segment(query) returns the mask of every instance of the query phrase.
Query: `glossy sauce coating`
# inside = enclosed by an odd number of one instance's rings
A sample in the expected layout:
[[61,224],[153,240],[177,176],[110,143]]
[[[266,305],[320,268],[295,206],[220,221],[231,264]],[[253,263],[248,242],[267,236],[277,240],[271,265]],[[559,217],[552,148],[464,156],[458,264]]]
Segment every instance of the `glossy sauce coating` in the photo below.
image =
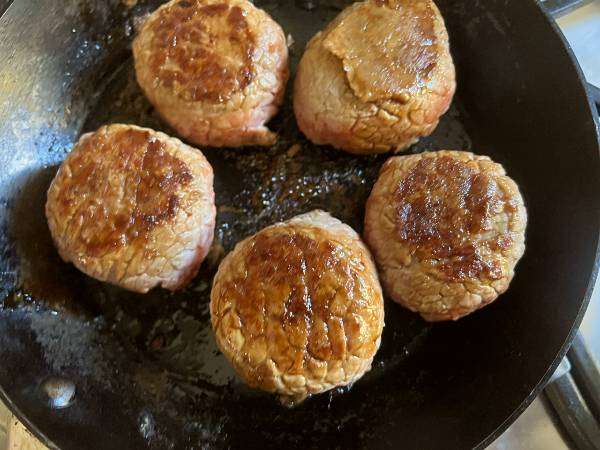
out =
[[379,345],[383,322],[383,300],[377,276],[369,252],[353,230],[325,213],[316,211],[287,222],[268,227],[236,246],[220,266],[211,291],[211,315],[219,346],[246,382],[253,386],[285,396],[303,397],[351,382],[368,370]]
[[[289,229],[278,235],[259,235],[253,240],[251,249],[247,256],[247,272],[242,279],[234,280],[224,288],[231,293],[241,320],[250,339],[267,333],[269,316],[274,316],[283,327],[272,335],[277,345],[286,346],[288,341],[292,347],[307,351],[310,356],[320,360],[346,357],[346,351],[358,350],[369,336],[358,334],[349,342],[340,335],[327,333],[329,327],[345,328],[341,319],[356,308],[360,310],[360,301],[365,293],[360,291],[360,263],[342,247],[326,240],[320,242],[307,235]],[[331,277],[336,277],[340,282],[339,290],[345,294],[346,299],[336,299],[334,286],[327,285],[335,280]],[[300,366],[295,369],[302,370],[303,360],[292,358],[291,363]],[[343,336],[354,336],[353,330],[347,329]],[[352,327],[353,323],[346,323],[347,328]],[[285,336],[278,332],[285,331]]]
[[[75,214],[80,216],[80,226],[86,232],[82,235],[86,249],[86,253],[92,256],[99,256],[114,248],[132,244],[143,245],[147,239],[149,232],[157,226],[175,217],[179,206],[178,191],[194,179],[185,163],[165,151],[165,145],[151,136],[148,131],[129,128],[118,132],[108,141],[99,133],[85,141],[81,149],[69,162],[70,176],[59,193],[58,200],[66,210],[71,204],[80,203]],[[107,189],[106,179],[110,179],[112,171],[122,171],[128,179],[123,186],[122,201],[109,210],[98,201]],[[90,158],[88,152],[93,152],[118,155],[118,167],[113,167],[103,163],[102,158]]]
[[487,245],[496,248],[509,246],[511,241],[510,233],[503,233],[483,242],[479,242],[479,234],[492,230],[492,217],[510,207],[503,193],[493,179],[485,174],[476,172],[464,162],[447,156],[437,158],[428,158],[420,160],[412,170],[400,181],[395,193],[396,211],[396,225],[399,240],[410,246],[412,252],[417,254],[420,259],[439,260],[438,268],[446,274],[448,279],[461,280],[483,276],[492,279],[499,279],[503,274],[498,262],[486,260],[482,256],[480,246]]
[[215,219],[215,212],[212,168],[200,151],[160,132],[132,125],[112,124],[82,136],[60,167],[48,190],[46,205],[46,215],[53,240],[62,259],[73,264],[89,276],[138,292],[146,292],[158,285],[171,290],[179,289],[194,277],[213,240]]
[[349,83],[356,95],[363,101],[370,101],[391,99],[405,101],[428,82],[429,76],[438,60],[437,38],[434,29],[434,12],[430,3],[422,1],[396,1],[392,0],[357,4],[352,14],[345,15],[329,33],[323,43],[325,47],[341,60]]
[[507,289],[514,275],[515,266],[524,252],[527,215],[522,197],[515,182],[507,176],[504,168],[487,157],[468,152],[445,150],[390,158],[384,165],[367,202],[364,233],[377,262],[382,283],[387,293],[392,299],[413,311],[419,312],[427,321],[456,320],[492,302]]
[[198,0],[184,0],[158,11],[159,16],[152,24],[153,50],[149,63],[157,82],[170,89],[183,100],[221,102],[230,98],[233,93],[243,90],[253,79],[252,61],[255,45],[255,38],[248,25],[246,18],[247,13],[238,6],[232,6],[226,3],[206,4]]

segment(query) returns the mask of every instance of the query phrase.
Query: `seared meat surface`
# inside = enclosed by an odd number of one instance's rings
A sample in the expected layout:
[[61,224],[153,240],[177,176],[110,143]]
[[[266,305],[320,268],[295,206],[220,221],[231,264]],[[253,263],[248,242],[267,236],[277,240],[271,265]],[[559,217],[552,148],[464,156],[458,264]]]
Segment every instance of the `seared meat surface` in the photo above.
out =
[[507,176],[503,167],[487,157],[459,151],[440,151],[390,158],[385,164],[367,202],[365,221],[365,238],[375,256],[384,289],[392,299],[413,311],[419,312],[427,321],[456,320],[492,302],[507,289],[514,274],[515,265],[524,253],[525,245],[526,212],[523,199],[515,182]]
[[403,150],[435,129],[441,115],[447,111],[455,92],[455,71],[449,49],[448,38],[443,19],[435,4],[429,0],[369,0],[352,4],[310,41],[299,65],[294,87],[294,109],[299,127],[310,140],[318,144],[327,144],[352,153],[364,154]]
[[238,244],[220,265],[211,294],[211,317],[218,345],[240,375],[250,386],[278,394],[285,401],[300,401],[308,395],[318,393],[354,382],[370,369],[373,358],[379,346],[384,322],[383,298],[374,264],[368,250],[354,230],[323,211],[314,211],[268,227]]
[[199,145],[216,146],[271,145],[277,138],[264,124],[275,115],[282,100],[288,75],[288,52],[283,30],[269,15],[246,0],[174,0],[158,8],[144,24],[133,44],[133,50],[137,80],[148,98],[162,116],[182,138]]
[[212,242],[216,213],[214,200],[212,168],[200,151],[162,133],[136,126],[116,124],[102,127],[95,132],[83,135],[60,167],[48,191],[46,207],[46,214],[50,230],[56,246],[62,258],[90,276],[138,292],[145,292],[158,285],[171,290],[181,288],[194,277]]

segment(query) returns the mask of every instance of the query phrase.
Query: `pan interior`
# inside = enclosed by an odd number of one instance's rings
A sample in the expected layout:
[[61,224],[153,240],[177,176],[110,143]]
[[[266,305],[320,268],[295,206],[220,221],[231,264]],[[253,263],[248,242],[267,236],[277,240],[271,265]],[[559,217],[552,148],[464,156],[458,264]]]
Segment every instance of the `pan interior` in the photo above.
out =
[[[5,14],[0,25],[8,38],[0,43],[0,54],[11,57],[0,73],[0,97],[6,99],[0,112],[0,157],[7,168],[0,177],[1,196],[0,327],[0,386],[37,428],[62,448],[212,447],[244,446],[250,437],[257,446],[391,446],[399,429],[407,437],[409,446],[441,447],[445,441],[422,435],[418,428],[429,422],[443,434],[455,427],[463,427],[462,435],[449,437],[446,443],[472,445],[486,436],[520,403],[540,379],[569,330],[562,326],[534,364],[532,375],[516,387],[511,374],[500,380],[499,393],[511,391],[510,398],[497,399],[499,411],[469,430],[464,417],[478,416],[477,404],[462,409],[460,400],[483,389],[495,399],[493,376],[500,377],[495,358],[506,364],[518,362],[529,347],[522,345],[523,323],[514,317],[528,308],[521,303],[531,293],[521,277],[501,302],[459,323],[432,326],[391,302],[386,302],[386,328],[372,371],[351,388],[315,396],[298,407],[285,410],[273,397],[245,388],[216,348],[210,324],[208,308],[211,281],[221,259],[237,242],[265,226],[317,208],[324,209],[361,232],[365,201],[387,155],[358,157],[309,143],[298,131],[291,106],[290,86],[282,110],[269,126],[281,136],[272,148],[202,149],[215,169],[215,187],[218,212],[214,246],[199,274],[185,290],[174,294],[157,288],[145,296],[134,294],[93,280],[60,260],[51,242],[43,211],[45,192],[60,163],[81,133],[111,122],[138,124],[176,135],[158,116],[136,84],[130,50],[131,39],[146,14],[162,2],[64,0],[60,2],[17,1]],[[448,149],[472,150],[499,159],[520,183],[535,162],[502,147],[489,117],[479,118],[488,105],[478,96],[482,85],[460,90],[451,108],[433,134],[412,147],[409,152]],[[269,12],[293,38],[291,53],[292,75],[306,42],[346,5],[342,0],[256,1]],[[50,407],[44,390],[47,380],[59,378],[73,382],[77,391],[70,407],[58,410]],[[477,56],[478,48],[468,50],[461,33],[453,49],[462,75],[476,84],[479,69],[471,67],[468,58]],[[441,1],[441,10],[448,13],[450,37],[468,13]],[[538,209],[537,180],[522,184],[527,200]],[[519,270],[539,279],[530,250]],[[580,302],[574,298],[565,320],[572,322],[579,310]],[[590,252],[579,252],[581,271],[589,271]],[[486,26],[479,21],[464,22],[475,30]],[[575,292],[580,287],[565,284],[562,292]],[[533,247],[544,239],[533,231]]]

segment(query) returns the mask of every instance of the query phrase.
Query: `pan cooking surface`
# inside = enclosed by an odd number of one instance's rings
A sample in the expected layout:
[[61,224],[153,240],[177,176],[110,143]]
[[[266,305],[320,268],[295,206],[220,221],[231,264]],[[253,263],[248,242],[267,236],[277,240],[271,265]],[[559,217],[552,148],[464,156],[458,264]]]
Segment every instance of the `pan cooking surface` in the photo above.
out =
[[[290,92],[295,68],[306,42],[345,6],[338,0],[257,1],[293,38],[291,57],[292,74],[283,108],[269,126],[281,136],[273,148],[202,149],[215,169],[217,220],[214,246],[196,278],[183,292],[171,293],[158,288],[143,296],[95,281],[60,260],[52,244],[43,211],[46,191],[59,163],[80,134],[112,121],[150,127],[177,136],[160,119],[137,85],[128,45],[144,16],[161,2],[93,2],[64,0],[64,5],[44,6],[38,12],[25,2],[13,6],[15,17],[57,23],[46,39],[66,61],[60,70],[63,80],[50,80],[61,95],[48,105],[48,92],[29,99],[35,107],[9,112],[31,125],[23,144],[11,147],[12,158],[21,157],[23,170],[8,170],[4,179],[2,257],[2,289],[5,293],[0,313],[0,383],[34,425],[63,448],[275,447],[398,446],[398,432],[407,437],[406,446],[434,447],[474,445],[500,424],[496,416],[484,419],[470,430],[460,412],[479,418],[481,405],[462,400],[499,383],[498,392],[487,391],[501,411],[511,411],[526,397],[564,341],[568,327],[546,341],[547,347],[531,366],[538,375],[504,374],[496,365],[523,362],[521,321],[518,301],[530,295],[525,277],[517,277],[510,292],[489,308],[460,322],[433,326],[388,300],[386,304],[386,328],[372,370],[353,386],[313,397],[294,409],[283,408],[273,396],[247,389],[217,349],[211,328],[208,307],[211,281],[221,259],[240,240],[270,224],[316,208],[325,209],[361,233],[365,201],[387,155],[360,157],[311,144],[298,132],[293,115]],[[495,121],[479,117],[487,107],[474,89],[461,89],[434,134],[410,148],[409,152],[445,149],[470,150],[497,158],[521,184],[534,212],[530,227],[536,228],[537,183],[524,183],[529,162],[521,155],[514,158],[495,143]],[[69,407],[54,409],[43,387],[57,377],[74,383],[76,392]],[[458,26],[484,27],[479,21],[463,22],[466,11],[439,4],[448,14],[451,41]],[[458,62],[459,80],[478,77],[478,69],[468,68],[459,46],[453,49]],[[538,258],[527,255],[516,271],[533,276]],[[3,152],[20,137],[1,133],[0,148]],[[31,57],[47,58],[48,48],[33,48]],[[548,242],[534,231],[531,246]],[[72,33],[73,45],[60,47],[66,33]],[[574,319],[581,303],[576,302],[569,310]],[[580,264],[594,257],[583,251]],[[436,429],[423,429],[423,423],[431,423]],[[502,97],[490,92],[497,105]],[[461,431],[449,438],[449,430]],[[444,435],[438,442],[432,434]]]

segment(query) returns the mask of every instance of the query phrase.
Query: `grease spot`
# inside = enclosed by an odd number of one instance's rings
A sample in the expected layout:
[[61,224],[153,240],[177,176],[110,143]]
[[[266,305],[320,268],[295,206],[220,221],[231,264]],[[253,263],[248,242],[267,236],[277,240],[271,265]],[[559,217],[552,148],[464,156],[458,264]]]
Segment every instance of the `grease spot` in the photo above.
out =
[[47,397],[49,406],[54,409],[62,409],[71,406],[72,402],[73,402],[76,390],[75,384],[69,380],[57,377],[53,377],[45,381],[42,385],[42,389]]
[[149,440],[155,436],[156,432],[156,428],[154,419],[152,414],[148,411],[142,411],[138,419],[139,430],[141,435],[144,439]]

